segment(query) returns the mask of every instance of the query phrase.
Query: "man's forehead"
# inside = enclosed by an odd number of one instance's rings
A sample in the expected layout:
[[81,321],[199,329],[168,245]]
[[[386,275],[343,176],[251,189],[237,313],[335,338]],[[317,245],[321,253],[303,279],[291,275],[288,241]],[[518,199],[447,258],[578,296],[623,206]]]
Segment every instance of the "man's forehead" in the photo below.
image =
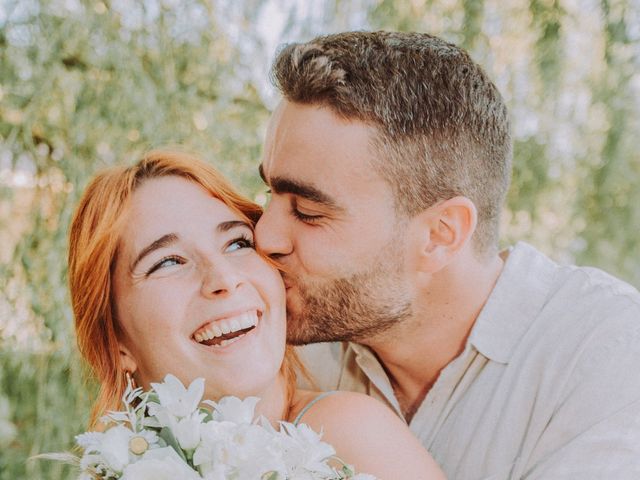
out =
[[260,166],[260,176],[266,181],[265,175],[267,175],[270,169],[273,156],[273,152],[276,146],[275,144],[277,140],[277,130],[283,128],[280,126],[281,121],[287,101],[282,99],[272,113],[268,121],[264,145],[263,148],[262,162]]
[[286,100],[281,100],[276,107],[272,112],[269,118],[267,125],[266,136],[266,140],[269,141],[275,135],[275,131],[280,123],[284,110],[286,104]]
[[[353,156],[356,152],[361,156],[368,157],[373,153],[372,140],[377,133],[376,129],[367,123],[354,119],[347,119],[335,113],[328,105],[302,104],[283,99],[272,113],[267,128],[262,161],[264,172],[268,177],[273,167],[273,163],[292,156],[291,160],[316,158],[322,159],[330,157],[339,158],[345,156]],[[287,167],[294,166],[288,163]]]

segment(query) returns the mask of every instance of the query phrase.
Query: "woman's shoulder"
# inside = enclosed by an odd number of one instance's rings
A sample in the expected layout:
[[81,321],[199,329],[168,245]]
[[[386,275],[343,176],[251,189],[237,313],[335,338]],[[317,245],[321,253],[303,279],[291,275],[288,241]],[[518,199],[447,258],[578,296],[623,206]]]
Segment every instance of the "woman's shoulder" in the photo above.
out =
[[290,414],[290,421],[297,420],[301,423],[322,423],[324,426],[340,422],[347,423],[356,422],[363,416],[373,419],[379,416],[385,417],[395,422],[404,423],[394,412],[381,402],[367,395],[355,392],[339,391],[320,392],[316,391],[298,391],[295,398]]
[[[339,457],[356,467],[356,470],[373,474],[380,479],[397,478],[429,479],[443,478],[439,469],[428,453],[410,431],[404,420],[384,404],[375,399],[363,394],[351,392],[332,392],[328,394],[307,391],[300,393],[292,418],[303,413],[300,422],[323,434],[323,439],[334,447]],[[305,412],[305,406],[310,406]]]

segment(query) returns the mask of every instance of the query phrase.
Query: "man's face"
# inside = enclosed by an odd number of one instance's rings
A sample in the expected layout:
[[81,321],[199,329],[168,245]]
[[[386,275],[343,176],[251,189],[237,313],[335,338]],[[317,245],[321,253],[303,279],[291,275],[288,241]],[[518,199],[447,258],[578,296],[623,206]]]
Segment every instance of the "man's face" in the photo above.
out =
[[283,101],[273,114],[267,135],[261,173],[272,192],[271,200],[256,228],[258,247],[282,263],[287,291],[288,338],[294,345],[322,341],[353,340],[364,342],[411,315],[410,290],[406,275],[404,222],[396,214],[391,186],[372,168],[371,157],[376,154],[370,144],[376,130],[361,122],[344,120],[327,108],[304,105]]

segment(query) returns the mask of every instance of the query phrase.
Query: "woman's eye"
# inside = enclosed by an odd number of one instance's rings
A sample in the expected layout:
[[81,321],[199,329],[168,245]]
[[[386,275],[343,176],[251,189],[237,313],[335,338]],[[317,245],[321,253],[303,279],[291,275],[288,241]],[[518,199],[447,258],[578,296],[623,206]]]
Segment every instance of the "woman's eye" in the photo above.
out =
[[255,246],[253,240],[247,237],[241,237],[230,242],[226,249],[227,252],[231,252],[239,250],[248,248],[252,249],[256,247]]
[[151,267],[146,274],[147,276],[160,269],[182,264],[185,262],[179,257],[174,256],[170,256],[162,259]]

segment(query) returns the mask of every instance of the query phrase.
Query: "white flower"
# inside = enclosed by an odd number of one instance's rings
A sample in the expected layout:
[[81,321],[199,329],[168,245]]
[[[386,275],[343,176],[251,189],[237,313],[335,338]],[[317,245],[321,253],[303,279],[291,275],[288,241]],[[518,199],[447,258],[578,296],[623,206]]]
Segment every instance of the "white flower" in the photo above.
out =
[[227,460],[228,452],[233,443],[233,439],[237,426],[230,422],[221,422],[213,421],[208,423],[203,424],[200,430],[201,438],[201,442],[194,452],[193,459],[193,464],[199,468],[201,473],[206,477],[214,473],[226,475],[226,468],[222,470],[222,466]]
[[121,425],[118,425],[108,429],[105,433],[95,432],[86,433],[75,438],[77,442],[85,451],[85,457],[82,463],[87,463],[92,466],[101,463],[114,472],[121,472],[130,461],[129,446],[129,440],[135,434],[131,430]]
[[104,469],[106,473],[116,474],[122,472],[125,467],[131,462],[135,460],[135,456],[130,450],[130,442],[133,437],[143,437],[150,447],[158,445],[158,438],[155,432],[151,431],[144,431],[136,433],[122,425],[117,425],[110,428],[105,432],[91,432],[85,433],[76,437],[77,444],[83,448],[84,452],[80,465],[84,471],[93,467]]
[[282,454],[278,437],[260,426],[251,424],[238,424],[226,421],[222,422],[213,421],[203,425],[201,443],[194,453],[193,462],[198,467],[204,478],[214,480],[227,478],[250,479],[260,479],[266,472],[274,471],[285,474],[286,466],[282,458]]
[[[204,378],[198,378],[191,383],[188,388],[185,388],[178,378],[168,373],[165,378],[163,383],[152,383],[151,385],[159,397],[160,407],[168,413],[178,418],[182,418],[187,417],[196,411],[204,393]],[[150,402],[149,406],[151,414],[155,415],[154,410],[157,410],[158,405]]]
[[214,409],[213,420],[218,421],[226,421],[233,422],[237,424],[251,424],[254,418],[255,407],[260,400],[258,397],[248,397],[243,400],[232,396],[227,396],[219,400],[219,402],[205,401],[204,403],[211,405]]
[[236,480],[252,479],[305,480],[374,480],[373,476],[362,474],[357,475],[347,466],[338,473],[328,463],[336,456],[332,446],[321,440],[321,436],[305,424],[297,426],[282,421],[278,431],[264,417],[254,420],[255,409],[259,399],[253,396],[242,400],[235,397],[224,397],[218,402],[204,401],[215,409],[210,415],[198,408],[204,392],[204,381],[198,378],[186,389],[175,376],[167,375],[163,383],[153,385],[157,401],[152,391],[147,394],[131,389],[124,395],[125,412],[110,412],[108,418],[116,425],[103,432],[90,432],[76,437],[78,445],[85,449],[80,464],[82,472],[78,480],[87,480],[95,478],[118,480]]
[[257,425],[247,425],[238,428],[239,432],[234,438],[236,441],[234,447],[235,458],[232,460],[239,478],[260,478],[268,472],[276,472],[280,474],[282,478],[285,478],[287,469],[283,457],[283,452],[280,443],[262,427]]
[[[325,475],[331,475],[332,471],[326,461],[336,454],[335,450],[330,444],[321,441],[321,435],[312,430],[307,424],[301,424],[297,426],[286,422],[281,422],[281,428],[284,435],[283,441],[286,443],[286,451],[284,457],[287,464],[295,472],[302,474],[303,471]],[[303,476],[299,478],[307,478]]]
[[75,437],[77,444],[84,449],[86,454],[90,451],[99,451],[99,447],[102,441],[104,433],[98,432],[86,432]]
[[141,459],[127,466],[123,473],[122,480],[201,480],[200,475],[181,459],[173,449],[169,447],[165,447],[148,451]]
[[228,480],[227,471],[227,467],[223,465],[218,463],[218,464],[214,465],[211,470],[209,470],[205,475],[203,472],[203,478],[206,480]]
[[182,449],[187,450],[192,450],[196,448],[200,442],[200,430],[202,425],[202,421],[205,416],[204,414],[194,414],[191,416],[180,420],[171,426],[171,430],[178,441]]

